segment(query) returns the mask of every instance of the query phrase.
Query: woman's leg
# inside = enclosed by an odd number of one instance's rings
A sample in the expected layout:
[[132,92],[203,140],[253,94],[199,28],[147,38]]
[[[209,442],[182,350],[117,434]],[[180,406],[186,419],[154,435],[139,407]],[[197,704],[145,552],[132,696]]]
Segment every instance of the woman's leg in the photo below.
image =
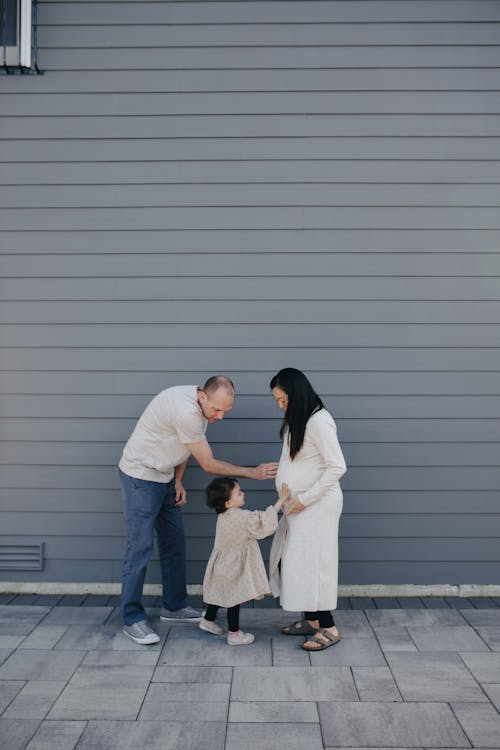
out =
[[318,622],[320,628],[330,628],[334,626],[334,620],[331,611],[304,612],[304,617],[310,622]]
[[236,605],[227,609],[227,614],[228,630],[231,632],[235,632],[239,631],[239,615],[240,605]]

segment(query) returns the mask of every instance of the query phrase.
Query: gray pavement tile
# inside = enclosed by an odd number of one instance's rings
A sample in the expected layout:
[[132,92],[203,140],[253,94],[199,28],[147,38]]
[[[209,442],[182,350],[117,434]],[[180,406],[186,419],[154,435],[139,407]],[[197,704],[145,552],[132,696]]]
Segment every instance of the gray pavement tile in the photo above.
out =
[[284,723],[279,725],[279,731],[277,731],[276,726],[272,724],[240,723],[232,723],[228,725],[225,750],[253,750],[257,747],[261,750],[276,750],[278,746],[289,750],[323,750],[323,746],[319,724],[295,723]]
[[250,645],[233,647],[227,645],[225,638],[212,638],[207,640],[185,639],[176,638],[167,640],[160,657],[159,665],[192,666],[202,665],[207,666],[216,666],[271,665],[271,644],[270,639],[256,641]]
[[272,657],[274,666],[310,666],[310,658],[307,652],[300,648],[300,644],[304,642],[304,639],[300,637],[282,636],[278,636],[272,639]]
[[36,606],[25,606],[11,604],[7,605],[0,605],[0,623],[16,622],[17,623],[26,622],[35,624],[41,621],[50,611],[50,607]]
[[58,606],[53,608],[44,620],[44,624],[71,625],[88,625],[92,624],[97,625],[103,624],[107,620],[113,609],[112,607],[82,607]]
[[152,682],[165,683],[196,683],[200,684],[225,683],[231,683],[232,679],[232,667],[208,667],[202,666],[198,667],[184,666],[177,667],[167,666],[158,666],[153,675]]
[[369,622],[364,612],[355,610],[337,611],[333,612],[335,623],[344,640],[352,637],[359,638],[373,638],[374,634]]
[[475,610],[467,610],[462,612],[463,617],[474,627],[485,626],[500,627],[500,608],[495,609]]
[[500,716],[493,706],[463,703],[453,703],[451,707],[474,747],[481,746],[485,748],[496,748],[500,747]]
[[0,665],[2,665],[10,656],[14,651],[14,649],[0,649]]
[[74,750],[82,733],[86,726],[86,722],[82,721],[55,721],[47,720],[42,723],[33,738],[28,745],[26,750]]
[[134,687],[147,689],[154,671],[154,666],[134,665],[119,665],[101,664],[97,665],[81,664],[72,677],[67,687],[80,688],[91,688],[100,687],[111,688],[117,690],[128,687]]
[[23,681],[14,681],[2,680],[0,683],[0,714],[2,714],[26,683]]
[[[91,650],[112,650],[137,651],[144,650],[145,646],[136,643],[121,632],[112,627],[104,625],[71,625],[57,644],[56,649],[61,650],[77,651],[80,650],[86,651]],[[161,642],[147,647],[149,648],[161,651]]]
[[307,701],[352,701],[357,700],[357,694],[350,670],[346,667],[334,667],[327,669],[320,667],[236,667],[234,670],[231,700],[238,701]]
[[379,747],[405,747],[409,748],[422,747],[449,748],[470,747],[468,740],[448,705],[437,703],[345,703],[319,703],[320,720],[325,747],[353,747],[358,748]]
[[490,700],[500,713],[500,673],[498,676],[499,683],[495,684],[484,683],[483,687]]
[[61,681],[28,681],[4,713],[5,718],[30,719],[44,719],[65,686],[65,682]]
[[441,597],[434,597],[431,596],[427,597],[421,597],[421,600],[426,608],[433,609],[447,609],[451,607],[447,602],[445,598]]
[[494,683],[498,682],[498,676],[500,673],[500,653],[462,653],[458,654],[478,682]]
[[0,650],[5,649],[10,649],[14,650],[24,639],[24,635],[0,635]]
[[350,597],[350,603],[353,610],[367,610],[376,608],[375,600],[369,597]]
[[[181,624],[175,624],[171,625],[168,635],[169,640],[174,639],[193,639],[203,641],[222,638],[222,636],[215,636],[199,629],[198,623],[194,624],[183,623]],[[218,619],[217,623],[227,631],[227,623],[223,620]],[[152,626],[157,630],[155,624]]]
[[26,745],[35,733],[40,723],[38,720],[27,720],[21,723],[16,719],[10,719],[0,718],[0,747],[3,750],[25,750]]
[[481,638],[488,646],[492,651],[500,651],[500,626],[495,627],[493,626],[478,626],[476,629],[478,633]]
[[13,636],[27,635],[39,624],[35,621],[23,620],[17,621],[11,618],[11,620],[0,622],[0,636]]
[[101,719],[111,720],[115,719],[128,720],[136,720],[146,692],[146,688],[119,686],[107,686],[79,687],[68,685],[54,705],[47,718],[52,719],[65,719],[78,720]]
[[409,626],[429,626],[433,625],[458,626],[466,624],[462,616],[458,611],[450,609],[443,610],[437,609],[403,609],[399,610],[372,610],[365,612],[372,627],[392,626],[396,625],[408,627]]
[[386,666],[386,661],[376,639],[365,639],[352,638],[348,639],[343,639],[338,643],[331,647],[323,651],[317,652],[309,652],[312,666],[324,666],[328,665],[343,666]]
[[389,667],[354,667],[352,671],[359,697],[361,701],[395,702],[403,700],[394,680]]
[[91,651],[83,658],[82,665],[102,667],[131,666],[153,667],[157,664],[160,654],[159,650],[155,650],[150,646],[142,646],[142,651]]
[[396,625],[391,626],[378,626],[374,629],[382,651],[393,651],[416,652],[417,648],[405,627]]
[[155,719],[161,716],[163,720],[190,721],[194,720],[219,721],[226,721],[229,703],[230,684],[213,684],[209,685],[189,683],[155,683],[150,685],[142,706],[139,716],[139,720],[148,720]]
[[438,626],[409,626],[408,631],[419,651],[472,651],[477,652],[489,650],[485,643],[481,640],[472,627],[468,626],[447,627],[436,625]]
[[15,680],[65,680],[69,679],[83,658],[84,653],[58,652],[51,650],[16,650],[0,668],[0,679]]
[[147,750],[200,750],[204,748],[211,750],[224,750],[226,727],[225,722],[203,722],[145,721],[139,722],[121,721],[90,721],[81,738],[77,750],[138,750],[138,748],[147,748]]
[[437,652],[431,654],[421,653],[413,653],[388,652],[386,655],[396,683],[405,701],[471,701],[485,702],[486,699],[483,692],[460,661],[456,654]]
[[24,638],[23,642],[19,646],[20,649],[52,649],[64,634],[68,627],[67,625],[47,625],[41,624],[36,626],[28,636]]
[[271,701],[261,702],[256,701],[252,702],[243,702],[231,701],[229,709],[229,722],[240,723],[319,723],[319,717],[316,702],[275,702]]

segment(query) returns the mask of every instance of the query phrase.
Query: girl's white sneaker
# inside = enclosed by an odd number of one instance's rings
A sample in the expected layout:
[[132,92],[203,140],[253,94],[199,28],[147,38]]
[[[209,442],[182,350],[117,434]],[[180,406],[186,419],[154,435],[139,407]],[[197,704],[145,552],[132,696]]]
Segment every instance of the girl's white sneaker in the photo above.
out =
[[232,646],[245,645],[251,644],[255,638],[253,634],[244,632],[240,630],[236,632],[229,631],[227,637],[227,641],[228,645]]
[[199,622],[199,628],[203,631],[208,632],[215,635],[222,635],[224,632],[223,628],[213,621],[209,621],[204,618]]

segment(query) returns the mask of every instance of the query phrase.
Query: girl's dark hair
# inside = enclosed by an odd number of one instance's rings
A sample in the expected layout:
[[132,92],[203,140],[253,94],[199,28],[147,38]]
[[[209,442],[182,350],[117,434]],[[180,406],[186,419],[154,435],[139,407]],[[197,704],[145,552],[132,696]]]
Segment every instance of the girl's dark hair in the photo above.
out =
[[206,499],[207,505],[215,510],[217,514],[224,513],[227,509],[225,506],[226,501],[228,501],[234,488],[238,483],[237,479],[230,477],[218,477],[210,482],[206,489]]
[[311,415],[325,407],[322,401],[313,389],[308,379],[301,371],[294,368],[286,368],[279,371],[272,379],[270,385],[271,390],[278,387],[288,395],[288,404],[280,430],[280,437],[283,439],[287,426],[289,431],[288,435],[290,455],[292,461],[303,446],[305,431],[307,422]]

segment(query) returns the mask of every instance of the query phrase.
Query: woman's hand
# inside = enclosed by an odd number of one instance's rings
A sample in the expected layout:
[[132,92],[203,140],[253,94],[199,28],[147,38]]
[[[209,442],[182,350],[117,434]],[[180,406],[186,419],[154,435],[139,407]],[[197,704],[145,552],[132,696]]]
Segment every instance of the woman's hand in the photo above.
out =
[[293,497],[288,501],[285,513],[286,516],[301,512],[306,506],[299,501],[297,497]]

